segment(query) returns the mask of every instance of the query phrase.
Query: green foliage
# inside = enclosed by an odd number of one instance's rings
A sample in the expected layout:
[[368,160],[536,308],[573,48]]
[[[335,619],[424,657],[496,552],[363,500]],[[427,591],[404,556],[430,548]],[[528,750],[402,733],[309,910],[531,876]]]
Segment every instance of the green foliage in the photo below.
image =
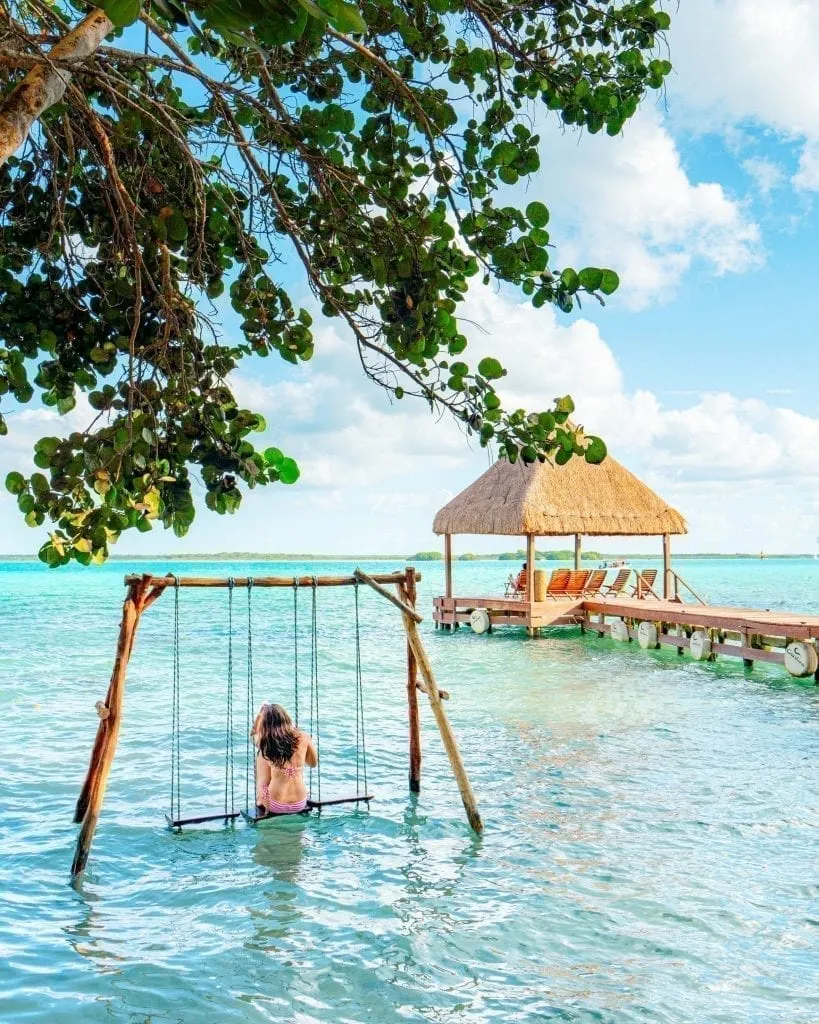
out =
[[432,550],[434,551],[425,551],[419,552],[411,556],[407,561],[414,562],[424,562],[441,561],[443,556],[440,551]]
[[[574,561],[574,549],[553,549],[551,550],[537,550],[535,554],[536,561]],[[523,548],[514,552],[505,552],[494,555],[487,555],[482,557],[489,559],[495,558],[502,561],[526,562],[526,552]],[[591,561],[601,561],[603,556],[600,552],[583,550],[581,559]]]
[[[32,476],[11,473],[6,481],[27,523],[55,527],[40,554],[49,565],[103,560],[121,532],[166,526],[183,536],[195,517],[193,478],[200,479],[206,507],[219,513],[235,512],[247,488],[299,479],[296,462],[274,447],[258,451],[252,440],[267,424],[235,399],[230,377],[246,358],[277,355],[292,365],[311,359],[315,341],[310,312],[297,307],[278,277],[282,260],[299,266],[323,316],[342,320],[368,375],[398,398],[421,397],[434,411],[450,411],[470,434],[512,461],[603,459],[605,446],[570,423],[572,400],[563,397],[546,411],[504,410],[494,386],[507,372],[494,355],[471,367],[458,311],[472,279],[518,287],[537,308],[549,303],[568,313],[586,295],[602,300],[619,285],[612,269],[553,267],[548,205],[536,199],[520,210],[504,193],[539,170],[542,140],[532,129],[532,107],[554,111],[564,124],[616,135],[648,89],[660,89],[671,66],[657,57],[658,36],[670,23],[658,0],[568,0],[474,6],[461,0],[363,1],[357,6],[345,0],[151,0],[104,0],[104,8],[118,27],[142,19],[151,47],[145,54],[140,30],[127,32],[80,63],[64,99],[45,113],[23,149],[0,169],[0,396],[19,405],[35,399],[65,416],[84,394],[96,417],[86,428],[37,442]],[[36,6],[16,0],[0,11],[0,33],[28,55],[78,14],[68,1]],[[242,320],[239,338],[219,337],[219,303],[229,303]],[[23,61],[7,80],[11,89],[30,66]]]
[[[553,561],[574,561],[574,549],[551,549],[553,550],[536,551],[536,560]],[[595,561],[601,561],[603,557],[600,552],[582,550],[582,560]]]

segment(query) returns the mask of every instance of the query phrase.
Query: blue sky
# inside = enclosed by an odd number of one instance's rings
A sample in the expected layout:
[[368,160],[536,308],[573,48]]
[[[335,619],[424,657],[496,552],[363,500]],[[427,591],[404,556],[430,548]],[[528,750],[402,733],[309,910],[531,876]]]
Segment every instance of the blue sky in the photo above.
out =
[[[690,529],[677,546],[686,551],[814,551],[819,537],[819,408],[815,366],[819,313],[819,5],[797,0],[682,0],[667,40],[675,70],[665,96],[643,108],[619,139],[582,136],[541,120],[542,170],[526,192],[550,206],[559,263],[611,265],[621,273],[622,289],[605,310],[589,304],[572,316],[534,310],[517,295],[476,287],[464,313],[484,329],[469,331],[476,353],[494,352],[509,366],[504,385],[509,401],[540,408],[560,393],[574,394],[580,423],[605,437],[612,453],[684,513]],[[250,495],[239,515],[223,518],[203,511],[183,542],[161,531],[122,539],[122,553],[221,550],[409,553],[438,545],[430,530],[434,511],[486,467],[487,454],[469,445],[452,423],[433,421],[424,407],[403,403],[391,408],[385,395],[362,379],[348,340],[333,323],[320,325],[313,363],[294,369],[271,359],[243,367],[235,384],[247,402],[267,416],[270,440],[298,458],[304,475],[296,488],[270,488]],[[11,436],[0,443],[1,472],[24,463],[51,412],[33,409],[11,417]],[[42,538],[21,523],[11,498],[0,496],[0,550],[35,552]],[[462,538],[459,550],[490,551],[510,547],[509,539]],[[648,542],[598,541],[596,548],[644,550]]]

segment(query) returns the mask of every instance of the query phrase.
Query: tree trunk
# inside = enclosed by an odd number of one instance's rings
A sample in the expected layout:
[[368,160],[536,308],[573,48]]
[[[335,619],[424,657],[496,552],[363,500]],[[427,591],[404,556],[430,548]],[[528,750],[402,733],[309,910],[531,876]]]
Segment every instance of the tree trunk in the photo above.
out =
[[22,146],[36,120],[48,109],[62,99],[71,77],[65,63],[78,63],[94,53],[114,27],[107,15],[99,9],[94,9],[84,19],[52,48],[48,55],[51,60],[61,62],[61,67],[45,63],[33,67],[25,77],[0,104],[0,165]]

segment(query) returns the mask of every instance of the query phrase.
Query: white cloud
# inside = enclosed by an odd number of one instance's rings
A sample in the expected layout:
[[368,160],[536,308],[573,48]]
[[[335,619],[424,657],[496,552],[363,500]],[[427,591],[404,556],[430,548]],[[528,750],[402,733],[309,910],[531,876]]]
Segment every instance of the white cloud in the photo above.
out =
[[683,275],[699,260],[716,274],[746,271],[762,263],[760,231],[747,209],[716,181],[692,182],[683,166],[678,148],[656,108],[644,106],[618,137],[567,134],[556,142],[552,136],[543,153],[543,195],[561,213],[555,239],[560,245],[560,258],[578,266],[590,262],[616,268],[622,280],[621,299],[632,308],[640,309],[654,300],[670,298]]
[[[628,388],[616,358],[595,324],[581,318],[564,327],[548,307],[536,312],[530,304],[488,288],[475,287],[463,310],[472,363],[489,351],[501,356],[509,372],[500,389],[507,405],[544,409],[556,395],[571,392],[577,404],[576,420],[604,437],[615,455],[688,517],[691,534],[677,546],[691,550],[812,550],[819,510],[819,466],[811,456],[819,447],[819,419],[785,408],[775,388],[765,400],[742,398],[726,392],[689,393],[683,408],[669,408],[652,390]],[[405,550],[431,546],[428,531],[434,511],[487,467],[487,455],[474,443],[470,446],[454,423],[433,418],[421,402],[388,404],[386,396],[362,378],[351,347],[333,330],[329,353],[318,343],[315,364],[300,371],[302,387],[318,383],[313,422],[292,421],[275,388],[269,391],[270,404],[264,408],[274,438],[300,459],[304,478],[297,502],[311,502],[319,513],[349,522],[356,513],[366,520],[345,546]],[[494,550],[502,541],[470,538],[465,549]],[[347,410],[340,428],[334,419],[340,406]],[[325,422],[323,410],[337,410]]]
[[[499,354],[510,372],[500,388],[509,404],[544,409],[557,394],[572,393],[577,403],[577,421],[606,438],[612,453],[688,517],[691,534],[677,546],[689,550],[811,550],[819,527],[819,463],[812,457],[819,446],[819,419],[784,407],[784,396],[772,394],[755,400],[720,391],[675,396],[681,408],[669,408],[663,395],[628,386],[617,360],[595,324],[581,318],[566,326],[558,323],[554,312],[479,286],[470,293],[464,312],[473,363],[483,353]],[[407,553],[432,546],[431,523],[435,511],[487,467],[487,453],[466,439],[452,420],[434,418],[420,401],[393,403],[362,376],[352,344],[333,325],[320,329],[314,363],[292,370],[287,382],[266,386],[239,377],[238,388],[245,400],[267,416],[270,440],[298,458],[304,476],[297,487],[251,491],[238,517],[225,519],[203,513],[184,543],[158,531],[149,538],[127,538],[123,550],[309,550]],[[61,423],[52,411],[31,409],[10,415],[11,434],[1,450],[5,469],[28,457],[34,438],[45,432],[61,433],[88,420],[83,412],[72,413],[72,423]],[[22,525],[12,503],[0,498],[6,550],[32,551],[41,541]],[[504,541],[470,538],[462,550],[496,550]],[[15,449],[4,446],[17,437]]]
[[819,191],[819,141],[806,145],[801,155],[797,171],[792,180],[795,187],[802,191]]
[[764,196],[768,195],[783,183],[785,176],[783,169],[773,161],[765,158],[756,156],[743,161],[742,166],[753,180],[758,191]]
[[819,168],[816,156],[819,128],[819,4],[808,0],[685,0],[673,14],[669,42],[674,71],[670,84],[672,114],[694,130],[735,133],[738,126],[747,125],[772,129],[780,138],[803,144],[803,152],[794,184],[802,189],[819,189]]
[[8,436],[2,438],[0,452],[4,460],[22,471],[30,471],[33,467],[34,443],[43,436],[66,436],[73,431],[85,430],[97,414],[91,408],[85,395],[79,393],[74,410],[62,417],[56,410],[45,407],[20,407],[6,411],[9,428]]

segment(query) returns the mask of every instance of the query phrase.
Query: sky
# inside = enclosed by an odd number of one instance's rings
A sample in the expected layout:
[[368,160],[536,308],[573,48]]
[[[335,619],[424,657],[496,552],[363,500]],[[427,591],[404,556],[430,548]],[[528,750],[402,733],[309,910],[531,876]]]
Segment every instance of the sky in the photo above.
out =
[[[677,551],[796,553],[819,551],[819,350],[819,4],[805,0],[680,0],[666,41],[675,70],[663,95],[652,95],[618,138],[584,135],[541,118],[542,166],[519,199],[540,199],[549,206],[556,265],[611,266],[619,272],[622,288],[603,309],[590,302],[571,316],[533,307],[517,294],[478,284],[470,291],[464,310],[473,364],[482,353],[497,354],[509,371],[499,390],[507,403],[540,410],[565,392],[574,396],[577,422],[606,440],[610,452],[685,515],[690,533],[674,541]],[[488,467],[490,457],[448,420],[433,418],[422,403],[394,402],[362,377],[350,340],[334,322],[317,323],[316,355],[297,369],[270,358],[243,366],[233,382],[243,402],[265,415],[269,429],[262,442],[276,445],[298,460],[303,474],[297,486],[262,488],[247,495],[239,514],[222,518],[203,509],[184,540],[162,530],[121,538],[118,554],[225,551],[408,554],[441,546],[430,530],[434,512]],[[59,431],[52,411],[33,407],[9,416],[10,435],[0,441],[0,473],[26,466],[35,437]],[[12,496],[0,492],[0,552],[35,553],[45,536],[23,525]],[[455,541],[455,551],[488,552],[518,547],[510,538],[464,537]],[[589,542],[604,551],[647,551],[655,541],[619,539]],[[80,407],[63,429],[83,426]],[[540,547],[566,546],[551,538]]]

